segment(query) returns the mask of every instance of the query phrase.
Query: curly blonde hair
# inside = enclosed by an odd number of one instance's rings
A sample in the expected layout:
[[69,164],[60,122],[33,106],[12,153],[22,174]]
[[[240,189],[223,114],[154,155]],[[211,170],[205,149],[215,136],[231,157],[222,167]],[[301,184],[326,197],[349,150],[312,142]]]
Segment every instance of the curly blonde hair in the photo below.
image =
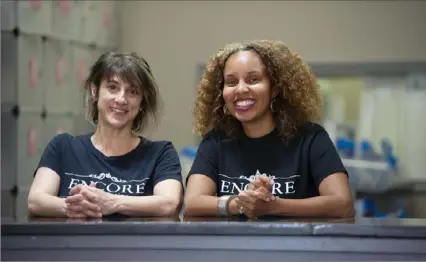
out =
[[241,129],[241,123],[233,117],[225,114],[223,108],[225,104],[222,94],[224,83],[224,78],[223,74],[226,62],[229,57],[237,52],[251,50],[257,53],[266,67],[272,90],[277,91],[277,96],[272,100],[273,115],[277,130],[283,139],[291,138],[296,132],[298,127],[305,122],[319,120],[321,116],[322,100],[318,84],[316,78],[309,67],[305,64],[300,56],[290,50],[282,41],[260,40],[243,43],[233,43],[226,46],[213,55],[206,66],[199,85],[193,111],[194,117],[194,132],[204,138],[212,129],[220,130],[229,136],[236,135]]

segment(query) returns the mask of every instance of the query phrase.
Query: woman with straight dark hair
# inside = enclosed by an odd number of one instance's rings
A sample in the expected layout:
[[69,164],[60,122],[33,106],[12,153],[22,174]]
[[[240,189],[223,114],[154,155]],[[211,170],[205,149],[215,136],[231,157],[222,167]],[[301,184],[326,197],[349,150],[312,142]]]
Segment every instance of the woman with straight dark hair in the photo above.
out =
[[178,214],[182,200],[182,188],[181,168],[178,155],[171,141],[152,141],[142,136],[140,132],[145,128],[150,120],[156,120],[159,106],[159,97],[157,85],[148,63],[141,57],[134,53],[119,53],[109,52],[102,55],[92,67],[84,87],[87,117],[96,127],[96,132],[87,135],[75,136],[66,133],[55,136],[50,142],[44,152],[35,173],[34,179],[29,193],[28,202],[29,216],[41,216],[79,218],[97,218],[113,214],[120,214],[130,216],[172,216]]

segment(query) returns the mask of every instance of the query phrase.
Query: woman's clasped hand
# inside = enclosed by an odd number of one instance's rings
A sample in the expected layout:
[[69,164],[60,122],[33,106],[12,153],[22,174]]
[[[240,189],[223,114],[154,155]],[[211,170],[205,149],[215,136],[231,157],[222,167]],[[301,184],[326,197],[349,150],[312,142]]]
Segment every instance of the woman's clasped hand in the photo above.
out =
[[66,213],[68,218],[99,218],[103,216],[112,214],[116,212],[115,208],[116,206],[114,199],[114,195],[108,193],[100,189],[96,188],[95,184],[91,183],[89,186],[85,185],[78,185],[73,187],[70,191],[69,196],[65,199],[66,207]]
[[240,192],[235,200],[241,214],[245,214],[248,218],[257,218],[255,217],[266,215],[272,207],[271,203],[277,198],[272,194],[272,188],[274,183],[273,179],[265,175],[256,175],[251,181],[248,185],[246,190]]

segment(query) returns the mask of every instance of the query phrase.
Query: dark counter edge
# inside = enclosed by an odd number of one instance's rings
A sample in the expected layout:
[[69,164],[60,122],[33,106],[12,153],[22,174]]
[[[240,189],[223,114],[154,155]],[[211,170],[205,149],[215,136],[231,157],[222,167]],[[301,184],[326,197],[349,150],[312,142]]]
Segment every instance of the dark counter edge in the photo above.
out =
[[226,222],[124,222],[104,222],[98,223],[94,222],[70,223],[65,222],[61,223],[55,222],[38,222],[36,223],[23,223],[1,224],[2,236],[13,235],[52,235],[56,234],[67,235],[95,235],[99,234],[118,235],[213,235],[302,235],[310,235],[312,232],[312,227],[308,224],[273,224]]
[[259,223],[237,222],[125,222],[103,222],[99,223],[95,222],[70,223],[64,222],[60,223],[56,222],[38,222],[36,223],[13,223],[1,225],[1,236],[36,235],[98,235],[102,234],[107,235],[200,235],[267,236],[337,236],[368,237],[421,238],[426,239],[426,226],[371,225],[343,224],[320,224],[298,223]]
[[345,237],[343,236],[364,237],[371,237],[378,238],[382,237],[405,238],[415,238],[426,239],[426,226],[412,226],[370,225],[355,225],[333,224],[334,225],[326,224],[321,225],[317,225],[313,226],[313,230],[312,235],[319,236],[338,236]]

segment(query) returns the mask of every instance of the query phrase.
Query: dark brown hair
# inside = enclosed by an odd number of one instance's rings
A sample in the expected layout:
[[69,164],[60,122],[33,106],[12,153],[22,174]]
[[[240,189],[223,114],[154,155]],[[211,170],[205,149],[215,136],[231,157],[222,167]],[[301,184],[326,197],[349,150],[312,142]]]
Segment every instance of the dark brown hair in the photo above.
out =
[[224,101],[222,94],[224,83],[223,73],[227,59],[236,52],[251,50],[257,53],[266,67],[271,89],[278,92],[272,103],[273,115],[276,127],[281,137],[285,139],[290,138],[294,135],[300,125],[308,121],[314,121],[320,119],[322,102],[319,86],[314,75],[299,55],[290,51],[288,47],[282,42],[269,40],[261,40],[242,43],[235,43],[227,45],[212,56],[205,68],[200,82],[193,112],[194,116],[194,132],[204,138],[213,128],[223,131],[230,137],[241,131],[241,124],[235,118],[224,113]]
[[83,86],[84,92],[84,97],[86,108],[86,116],[91,123],[96,125],[98,121],[98,113],[97,100],[93,99],[91,91],[91,85],[96,86],[98,93],[102,82],[116,75],[126,82],[139,88],[142,94],[141,109],[134,121],[132,127],[132,131],[136,133],[142,131],[150,120],[157,123],[157,116],[159,112],[160,103],[157,84],[152,73],[149,65],[146,60],[135,53],[128,53],[106,52],[100,56],[91,68],[89,75]]

